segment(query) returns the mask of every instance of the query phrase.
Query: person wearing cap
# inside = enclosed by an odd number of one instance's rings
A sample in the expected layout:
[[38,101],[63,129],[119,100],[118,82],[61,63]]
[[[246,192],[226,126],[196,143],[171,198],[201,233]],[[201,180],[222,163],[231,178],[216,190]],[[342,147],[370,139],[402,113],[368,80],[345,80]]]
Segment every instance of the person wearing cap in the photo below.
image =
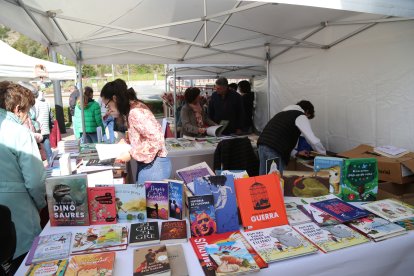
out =
[[209,103],[208,110],[208,115],[215,123],[219,124],[223,120],[229,121],[227,126],[221,134],[227,135],[232,134],[241,134],[243,125],[244,115],[244,110],[241,95],[233,90],[229,89],[228,85],[228,81],[225,77],[221,77],[216,80],[216,86],[215,84],[216,91],[212,95]]
[[298,142],[299,136],[302,134],[315,151],[325,155],[326,151],[319,138],[316,137],[312,130],[309,120],[314,118],[315,113],[313,104],[310,101],[302,100],[295,105],[290,105],[283,109],[282,112],[277,113],[267,124],[260,135],[257,142],[260,164],[259,174],[262,175],[266,174],[266,160],[277,158],[281,159],[279,171],[283,172],[284,165],[287,165],[291,156],[299,155],[308,156],[310,152],[304,151],[298,152],[294,149]]

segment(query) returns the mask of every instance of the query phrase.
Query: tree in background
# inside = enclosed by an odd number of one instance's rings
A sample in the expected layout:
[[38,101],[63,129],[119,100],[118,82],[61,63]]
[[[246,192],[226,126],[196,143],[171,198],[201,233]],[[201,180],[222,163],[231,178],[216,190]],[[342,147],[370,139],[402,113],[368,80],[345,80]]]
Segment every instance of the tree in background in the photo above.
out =
[[94,65],[89,65],[86,64],[82,65],[82,76],[87,78],[89,77],[93,77],[97,76],[97,71]]
[[9,37],[8,33],[10,30],[10,29],[4,26],[0,25],[0,40],[4,41],[5,40]]
[[23,35],[20,35],[19,39],[12,45],[12,47],[19,51],[31,56],[45,60],[49,60],[47,48],[42,45],[39,43]]

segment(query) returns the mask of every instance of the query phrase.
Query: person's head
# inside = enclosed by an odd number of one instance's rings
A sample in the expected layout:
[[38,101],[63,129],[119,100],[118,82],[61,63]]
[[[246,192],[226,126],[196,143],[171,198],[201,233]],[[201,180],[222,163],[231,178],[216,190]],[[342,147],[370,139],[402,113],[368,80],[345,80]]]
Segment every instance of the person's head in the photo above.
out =
[[130,108],[130,102],[133,98],[132,91],[128,91],[126,83],[122,80],[118,79],[113,81],[106,83],[102,89],[100,95],[102,99],[102,102],[113,117],[117,118],[120,115],[128,115]]
[[87,86],[85,86],[84,91],[84,95],[85,99],[92,99],[93,97],[93,89],[91,87]]
[[228,81],[225,77],[221,77],[217,79],[215,83],[215,88],[218,94],[223,95],[227,93],[228,89]]
[[237,83],[230,83],[228,86],[228,88],[234,91],[237,91],[237,87],[238,87]]
[[184,94],[184,97],[187,104],[194,104],[198,102],[200,94],[200,89],[196,87],[189,87],[191,88],[187,88]]
[[71,85],[69,88],[70,92],[77,92],[78,90],[78,89],[75,85]]
[[300,100],[296,105],[300,106],[304,111],[308,119],[313,119],[315,114],[315,112],[313,104],[309,101],[305,100]]
[[28,89],[18,84],[13,83],[8,81],[0,82],[0,107],[8,111],[13,113],[20,119],[22,123],[27,119],[29,110],[35,103],[35,98],[32,92]]
[[246,80],[243,80],[239,82],[238,85],[239,92],[243,94],[246,93],[250,93],[251,91],[251,87],[250,82]]

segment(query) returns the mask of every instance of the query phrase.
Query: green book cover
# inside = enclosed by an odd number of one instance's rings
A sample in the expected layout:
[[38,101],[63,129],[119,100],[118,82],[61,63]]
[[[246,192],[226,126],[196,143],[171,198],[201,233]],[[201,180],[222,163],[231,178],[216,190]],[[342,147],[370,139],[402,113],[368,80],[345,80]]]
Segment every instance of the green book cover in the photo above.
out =
[[378,191],[378,175],[377,160],[374,158],[357,158],[353,159],[344,159],[343,165],[342,184],[342,199],[349,202],[356,201],[375,201]]

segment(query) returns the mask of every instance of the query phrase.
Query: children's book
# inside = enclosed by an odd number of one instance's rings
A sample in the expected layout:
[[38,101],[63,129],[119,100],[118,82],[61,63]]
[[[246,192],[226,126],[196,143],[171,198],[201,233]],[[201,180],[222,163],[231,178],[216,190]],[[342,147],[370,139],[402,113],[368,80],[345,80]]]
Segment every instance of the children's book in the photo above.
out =
[[235,180],[235,185],[238,203],[243,226],[247,231],[282,225],[288,224],[282,191],[280,185],[280,180],[277,174],[269,174],[260,176],[238,179]]
[[124,223],[126,222],[131,223],[144,222],[147,220],[146,203],[145,185],[129,184],[124,184],[122,185],[115,185],[115,204],[117,212],[117,218],[119,223]]
[[160,243],[160,238],[158,222],[147,222],[143,223],[139,223],[131,224],[130,228],[130,232],[129,245],[132,246],[136,245],[140,246],[145,245],[156,244]]
[[116,214],[117,216],[115,201],[115,189],[112,185],[112,187],[88,187],[88,202],[90,222],[91,225],[102,224],[111,224],[116,223]]
[[64,260],[56,260],[52,261],[42,262],[36,264],[32,264],[29,268],[25,275],[26,276],[64,276],[68,262],[66,259],[62,259]]
[[171,270],[166,247],[165,245],[153,245],[155,246],[143,247],[135,250],[133,257],[133,276],[154,275],[159,275],[157,276],[166,275],[171,275]]
[[211,235],[217,232],[217,227],[214,206],[214,198],[211,194],[209,195],[193,196],[188,198],[189,212],[189,220],[191,232],[191,236],[198,237]]
[[65,276],[94,275],[102,275],[109,276],[113,275],[113,271],[115,259],[115,252],[106,252],[102,253],[98,253],[88,254],[73,256],[70,261],[66,272]]
[[341,178],[342,172],[343,159],[342,158],[323,156],[316,156],[314,160],[314,172],[327,171],[329,174],[329,192],[341,198],[342,198],[341,190],[342,182]]
[[200,177],[211,175],[214,175],[214,173],[205,161],[197,164],[177,170],[176,173],[180,179],[184,181],[185,184],[191,193],[194,194],[194,189],[193,182],[195,178]]
[[187,276],[189,275],[186,262],[185,254],[182,245],[178,244],[176,245],[167,245],[167,253],[171,269],[171,275],[174,276]]
[[36,237],[33,243],[29,253],[26,259],[25,266],[29,265],[33,263],[37,263],[42,262],[53,260],[64,259],[69,257],[70,251],[71,236],[72,234],[70,231],[65,233],[60,233],[41,236]]
[[311,203],[312,206],[332,216],[339,221],[343,223],[354,220],[360,218],[368,216],[370,213],[363,209],[357,207],[341,200],[337,198],[333,198],[335,199],[330,199]]
[[291,226],[287,225],[280,226],[246,232],[243,233],[243,234],[259,255],[268,263],[305,255],[317,252],[318,248],[311,243],[294,230]]
[[293,226],[293,228],[305,237],[320,249],[324,253],[364,243],[370,240],[351,228],[343,224],[340,224],[328,226],[324,226],[320,227],[315,223],[311,222],[312,223],[307,223]]
[[414,217],[413,217],[409,219],[405,219],[400,221],[396,221],[395,223],[400,226],[406,229],[407,230],[414,230]]
[[377,160],[374,158],[356,158],[352,159],[344,159],[343,167],[342,180],[342,199],[346,201],[375,201],[377,196],[378,190],[378,175]]
[[305,214],[302,210],[298,208],[298,204],[295,202],[287,202],[285,199],[285,206],[289,224],[292,225],[300,224],[302,223],[311,222],[312,220],[309,216]]
[[184,186],[183,182],[175,180],[168,180],[169,188],[169,217],[179,219],[181,220],[183,218],[183,214],[184,200],[183,201],[184,195]]
[[77,174],[79,175],[62,176],[54,177],[46,179],[46,191],[50,221],[50,226],[82,226],[89,225],[88,203],[87,192],[87,176],[84,174]]
[[278,157],[274,157],[276,158],[267,159],[266,162],[266,174],[274,173],[279,172],[280,172],[281,159]]
[[327,172],[322,172],[315,175],[315,173],[310,171],[288,171],[283,171],[284,189],[284,196],[297,197],[314,197],[321,196],[329,194],[329,178]]
[[233,179],[244,178],[250,177],[249,176],[246,170],[215,170],[216,175],[231,175],[235,178]]
[[226,275],[236,275],[259,271],[259,267],[252,256],[241,241],[235,240],[237,241],[230,241],[210,244],[205,246],[206,252],[214,265],[214,267],[217,276]]
[[242,242],[254,259],[260,268],[265,268],[269,266],[260,256],[254,249],[240,232],[241,231],[233,231],[235,232],[230,232],[201,237],[194,237],[190,238],[190,242],[202,268],[205,275],[210,276],[216,275],[213,262],[206,253],[205,246],[211,244],[229,241],[234,241],[238,240]]
[[161,238],[160,236],[161,243],[167,244],[168,243],[180,243],[185,242],[188,240],[187,233],[187,225],[185,220],[179,220],[175,221],[163,221],[161,225]]
[[147,217],[154,219],[161,219],[168,220],[169,216],[169,186],[168,182],[164,181],[146,181],[145,184],[146,199],[147,209]]
[[391,222],[382,218],[372,215],[358,219],[349,223],[348,225],[353,228],[361,232],[361,233],[375,241],[379,241],[407,233],[405,228]]
[[363,208],[383,218],[393,222],[414,218],[414,207],[406,203],[393,199],[385,199],[377,201],[371,202],[362,205]]
[[214,205],[217,224],[217,233],[221,233],[240,230],[237,206],[236,193],[234,185],[234,180],[232,175],[220,175],[218,176],[209,176],[196,178],[194,181],[195,195],[213,194],[214,198]]

